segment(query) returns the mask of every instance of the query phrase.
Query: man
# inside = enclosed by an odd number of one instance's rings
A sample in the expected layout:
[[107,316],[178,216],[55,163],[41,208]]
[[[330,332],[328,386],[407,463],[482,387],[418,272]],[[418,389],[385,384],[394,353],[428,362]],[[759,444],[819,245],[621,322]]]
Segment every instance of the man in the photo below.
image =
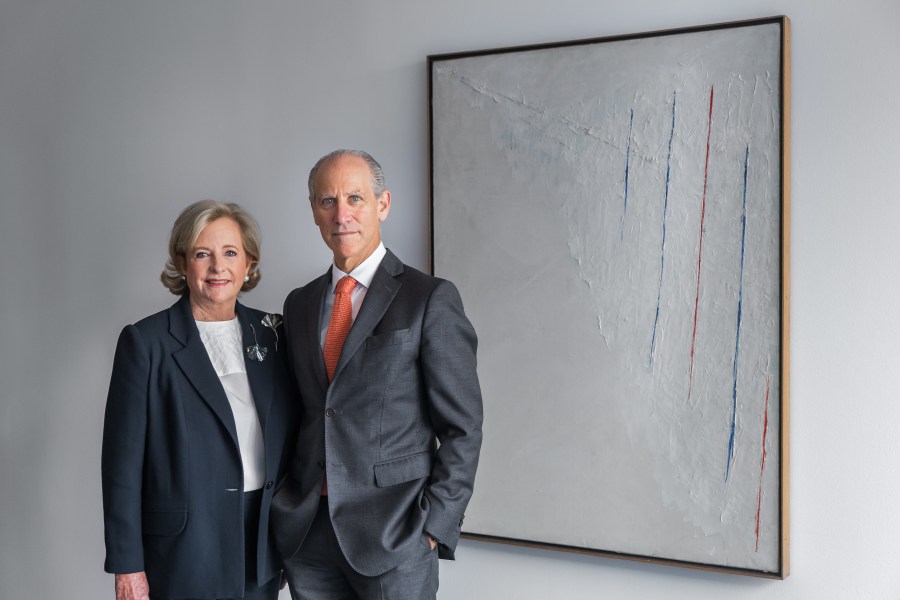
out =
[[309,191],[313,218],[334,257],[329,272],[289,294],[284,311],[289,360],[302,395],[302,423],[292,464],[272,503],[272,533],[284,560],[293,598],[315,600],[356,598],[398,600],[435,598],[438,585],[437,557],[452,559],[472,489],[481,445],[482,405],[476,370],[476,336],[454,285],[405,266],[381,243],[380,224],[388,215],[391,201],[381,167],[372,157],[362,151],[338,150],[320,159],[309,174]]

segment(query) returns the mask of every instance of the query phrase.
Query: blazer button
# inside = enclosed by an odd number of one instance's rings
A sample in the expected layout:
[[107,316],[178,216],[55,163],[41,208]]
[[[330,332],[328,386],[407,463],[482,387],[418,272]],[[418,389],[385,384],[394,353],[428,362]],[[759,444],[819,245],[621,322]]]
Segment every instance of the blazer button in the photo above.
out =
[[325,414],[328,417],[333,417],[336,413],[335,409],[330,407],[326,409]]
[[270,480],[265,484],[265,488],[267,489],[271,489],[273,487],[274,483],[274,482]]

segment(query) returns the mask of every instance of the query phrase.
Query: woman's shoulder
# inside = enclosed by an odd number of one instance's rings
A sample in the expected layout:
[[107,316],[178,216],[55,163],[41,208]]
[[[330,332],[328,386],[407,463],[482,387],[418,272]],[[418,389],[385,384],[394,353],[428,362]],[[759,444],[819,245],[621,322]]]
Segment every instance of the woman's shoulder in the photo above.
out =
[[171,308],[168,308],[147,316],[133,323],[133,326],[141,330],[142,332],[145,331],[167,326],[169,319],[169,315]]
[[131,324],[124,327],[123,331],[131,330],[137,332],[147,340],[166,335],[172,330],[173,321],[184,321],[191,317],[189,311],[186,313],[180,301],[167,308],[145,317]]

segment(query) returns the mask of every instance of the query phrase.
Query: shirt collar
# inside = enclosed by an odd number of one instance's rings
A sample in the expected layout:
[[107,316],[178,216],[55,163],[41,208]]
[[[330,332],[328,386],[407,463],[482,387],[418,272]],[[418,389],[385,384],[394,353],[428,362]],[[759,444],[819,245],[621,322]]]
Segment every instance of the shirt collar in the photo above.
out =
[[345,273],[333,264],[331,272],[332,276],[330,287],[330,293],[333,294],[337,283],[341,278],[348,275],[354,278],[358,283],[366,288],[370,287],[371,283],[382,260],[386,254],[386,249],[381,241],[376,249],[359,265],[349,273]]

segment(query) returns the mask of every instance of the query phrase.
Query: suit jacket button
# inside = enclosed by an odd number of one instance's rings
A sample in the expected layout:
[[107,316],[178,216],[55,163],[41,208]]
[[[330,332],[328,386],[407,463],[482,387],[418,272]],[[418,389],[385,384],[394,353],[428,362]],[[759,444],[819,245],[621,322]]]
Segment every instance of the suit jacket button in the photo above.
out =
[[333,417],[336,413],[335,409],[330,407],[326,409],[325,414],[328,417]]
[[265,484],[265,488],[267,489],[271,489],[273,487],[274,483],[274,482],[270,480]]

